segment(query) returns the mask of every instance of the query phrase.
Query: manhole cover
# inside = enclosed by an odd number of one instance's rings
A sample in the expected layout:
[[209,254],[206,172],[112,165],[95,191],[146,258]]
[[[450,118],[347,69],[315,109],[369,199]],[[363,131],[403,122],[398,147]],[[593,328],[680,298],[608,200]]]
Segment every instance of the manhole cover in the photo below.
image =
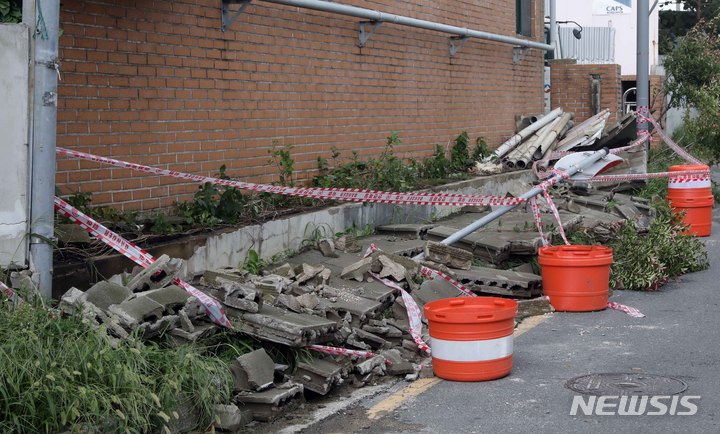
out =
[[687,384],[676,378],[651,374],[635,373],[601,373],[581,376],[567,381],[565,386],[572,390],[583,394],[594,395],[674,395],[684,392],[687,388]]

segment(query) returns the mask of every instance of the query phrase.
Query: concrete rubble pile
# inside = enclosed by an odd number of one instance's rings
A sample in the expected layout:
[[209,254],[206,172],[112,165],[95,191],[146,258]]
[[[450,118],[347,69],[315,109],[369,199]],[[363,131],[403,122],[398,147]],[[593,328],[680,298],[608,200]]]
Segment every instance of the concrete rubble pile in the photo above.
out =
[[[490,211],[485,208],[469,208],[438,223],[385,225],[377,228],[378,233],[359,240],[349,236],[321,240],[283,264],[255,275],[237,268],[207,270],[194,286],[219,301],[237,332],[256,339],[259,349],[236,358],[228,367],[233,379],[233,401],[215,408],[220,418],[215,427],[234,432],[252,421],[270,421],[303,403],[307,397],[325,396],[340,386],[361,387],[376,382],[386,375],[402,376],[409,381],[428,374],[426,354],[421,354],[411,336],[407,309],[397,287],[405,289],[420,307],[434,300],[460,296],[460,290],[444,279],[425,279],[420,271],[423,265],[452,277],[477,294],[531,299],[542,295],[541,279],[528,263],[514,269],[498,269],[511,258],[532,258],[542,243],[530,211],[521,207],[451,246],[437,242]],[[163,255],[147,269],[137,269],[123,279],[124,285],[103,280],[84,292],[72,287],[62,298],[59,306],[63,312],[81,312],[91,323],[104,326],[112,339],[126,339],[134,333],[148,340],[165,334],[177,345],[195,342],[222,329],[209,321],[200,302],[173,282],[182,269],[182,262]],[[627,219],[634,219],[640,229],[648,226],[653,212],[644,199],[622,194],[558,186],[553,192],[565,230],[579,229],[610,237],[616,227]],[[366,357],[324,353],[307,348],[315,345],[367,352]],[[550,306],[540,298],[525,305],[519,317],[546,312]],[[558,225],[550,213],[542,213],[543,227],[550,234]],[[362,252],[373,243],[378,249],[362,257]],[[294,354],[292,364],[277,354]],[[422,252],[423,261],[411,259]],[[424,328],[423,340],[429,340]]]

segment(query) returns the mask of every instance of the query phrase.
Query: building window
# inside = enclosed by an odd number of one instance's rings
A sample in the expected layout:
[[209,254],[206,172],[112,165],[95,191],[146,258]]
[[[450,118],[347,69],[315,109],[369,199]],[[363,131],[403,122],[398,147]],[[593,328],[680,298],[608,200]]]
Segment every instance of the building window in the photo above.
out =
[[520,35],[531,37],[532,35],[532,0],[516,0],[516,33]]

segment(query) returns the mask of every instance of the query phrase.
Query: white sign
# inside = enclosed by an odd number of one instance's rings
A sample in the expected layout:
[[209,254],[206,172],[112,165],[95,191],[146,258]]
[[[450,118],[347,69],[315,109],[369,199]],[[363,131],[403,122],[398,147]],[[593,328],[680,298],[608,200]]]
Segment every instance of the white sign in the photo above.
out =
[[624,15],[631,14],[632,10],[632,0],[593,0],[593,15]]

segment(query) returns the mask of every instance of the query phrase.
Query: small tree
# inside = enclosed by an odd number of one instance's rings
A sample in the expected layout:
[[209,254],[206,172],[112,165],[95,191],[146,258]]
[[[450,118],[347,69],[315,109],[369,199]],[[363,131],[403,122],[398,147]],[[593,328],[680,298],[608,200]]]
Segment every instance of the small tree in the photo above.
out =
[[687,113],[680,135],[683,141],[696,145],[712,159],[720,159],[720,39],[717,34],[720,27],[720,16],[708,21],[699,23],[681,40],[676,49],[666,56],[664,63],[667,74],[665,86],[667,93],[671,94],[670,106],[681,108],[695,108],[698,116],[690,117]]

